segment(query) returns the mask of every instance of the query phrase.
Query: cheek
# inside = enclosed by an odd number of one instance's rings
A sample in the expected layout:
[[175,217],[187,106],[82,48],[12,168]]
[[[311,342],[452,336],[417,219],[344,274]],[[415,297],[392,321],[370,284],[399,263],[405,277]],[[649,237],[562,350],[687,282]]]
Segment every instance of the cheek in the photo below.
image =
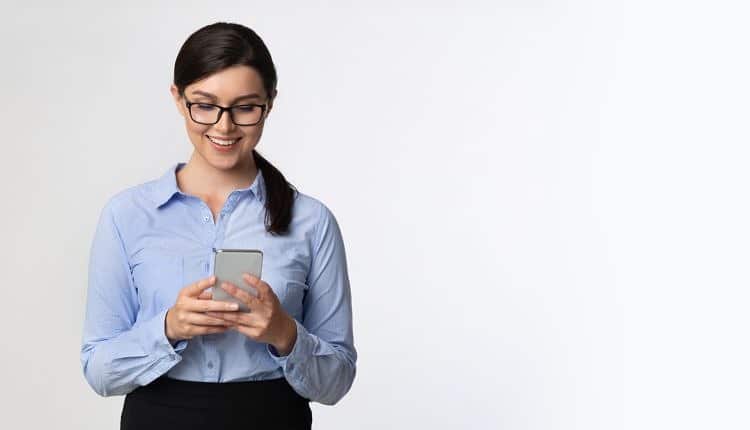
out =
[[203,140],[205,134],[208,127],[198,124],[194,122],[188,118],[186,122],[186,128],[194,144],[200,144]]
[[253,145],[257,144],[258,141],[262,135],[263,131],[263,125],[259,125],[259,126],[253,128],[249,130],[245,131],[245,135],[248,142]]

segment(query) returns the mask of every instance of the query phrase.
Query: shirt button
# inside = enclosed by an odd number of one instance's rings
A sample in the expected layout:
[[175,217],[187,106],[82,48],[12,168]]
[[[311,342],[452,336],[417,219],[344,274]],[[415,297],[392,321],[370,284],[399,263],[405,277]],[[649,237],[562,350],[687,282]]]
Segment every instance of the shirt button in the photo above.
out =
[[213,364],[212,361],[209,361],[207,365],[209,369],[212,369],[213,368]]
[[205,221],[203,222],[208,222],[210,218],[208,215],[204,215],[203,220]]

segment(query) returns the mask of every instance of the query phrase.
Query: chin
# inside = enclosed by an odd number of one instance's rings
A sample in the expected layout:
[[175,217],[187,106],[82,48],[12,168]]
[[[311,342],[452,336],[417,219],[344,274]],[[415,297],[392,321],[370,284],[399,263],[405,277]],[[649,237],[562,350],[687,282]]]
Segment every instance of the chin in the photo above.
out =
[[223,155],[210,153],[211,148],[209,150],[209,154],[201,154],[206,162],[215,169],[227,171],[237,168],[244,163],[242,162],[253,155],[249,154],[237,154]]
[[210,156],[208,157],[204,157],[209,165],[217,169],[224,170],[229,170],[239,165],[241,160],[236,156],[226,157],[222,157]]

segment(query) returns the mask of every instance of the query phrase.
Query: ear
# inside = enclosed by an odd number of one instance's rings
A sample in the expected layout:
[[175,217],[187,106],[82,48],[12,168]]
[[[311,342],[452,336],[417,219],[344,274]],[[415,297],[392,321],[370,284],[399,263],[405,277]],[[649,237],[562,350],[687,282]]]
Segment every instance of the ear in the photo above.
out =
[[181,116],[185,117],[185,113],[184,109],[185,107],[182,96],[181,98],[178,88],[174,84],[170,84],[170,92],[176,107]]

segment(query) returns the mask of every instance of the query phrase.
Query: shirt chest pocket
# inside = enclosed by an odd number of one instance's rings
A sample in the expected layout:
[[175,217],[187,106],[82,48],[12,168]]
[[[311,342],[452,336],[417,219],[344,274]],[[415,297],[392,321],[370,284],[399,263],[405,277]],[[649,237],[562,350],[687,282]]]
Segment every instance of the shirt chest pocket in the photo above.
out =
[[139,253],[133,264],[132,272],[140,306],[142,311],[151,311],[148,313],[156,313],[162,310],[173,306],[180,291],[184,286],[183,265],[183,257],[165,250],[155,249],[147,249]]
[[279,251],[273,250],[265,250],[263,265],[263,278],[273,289],[277,295],[284,309],[295,318],[302,319],[303,301],[307,287],[305,282],[309,264],[309,258],[301,248],[291,248]]

